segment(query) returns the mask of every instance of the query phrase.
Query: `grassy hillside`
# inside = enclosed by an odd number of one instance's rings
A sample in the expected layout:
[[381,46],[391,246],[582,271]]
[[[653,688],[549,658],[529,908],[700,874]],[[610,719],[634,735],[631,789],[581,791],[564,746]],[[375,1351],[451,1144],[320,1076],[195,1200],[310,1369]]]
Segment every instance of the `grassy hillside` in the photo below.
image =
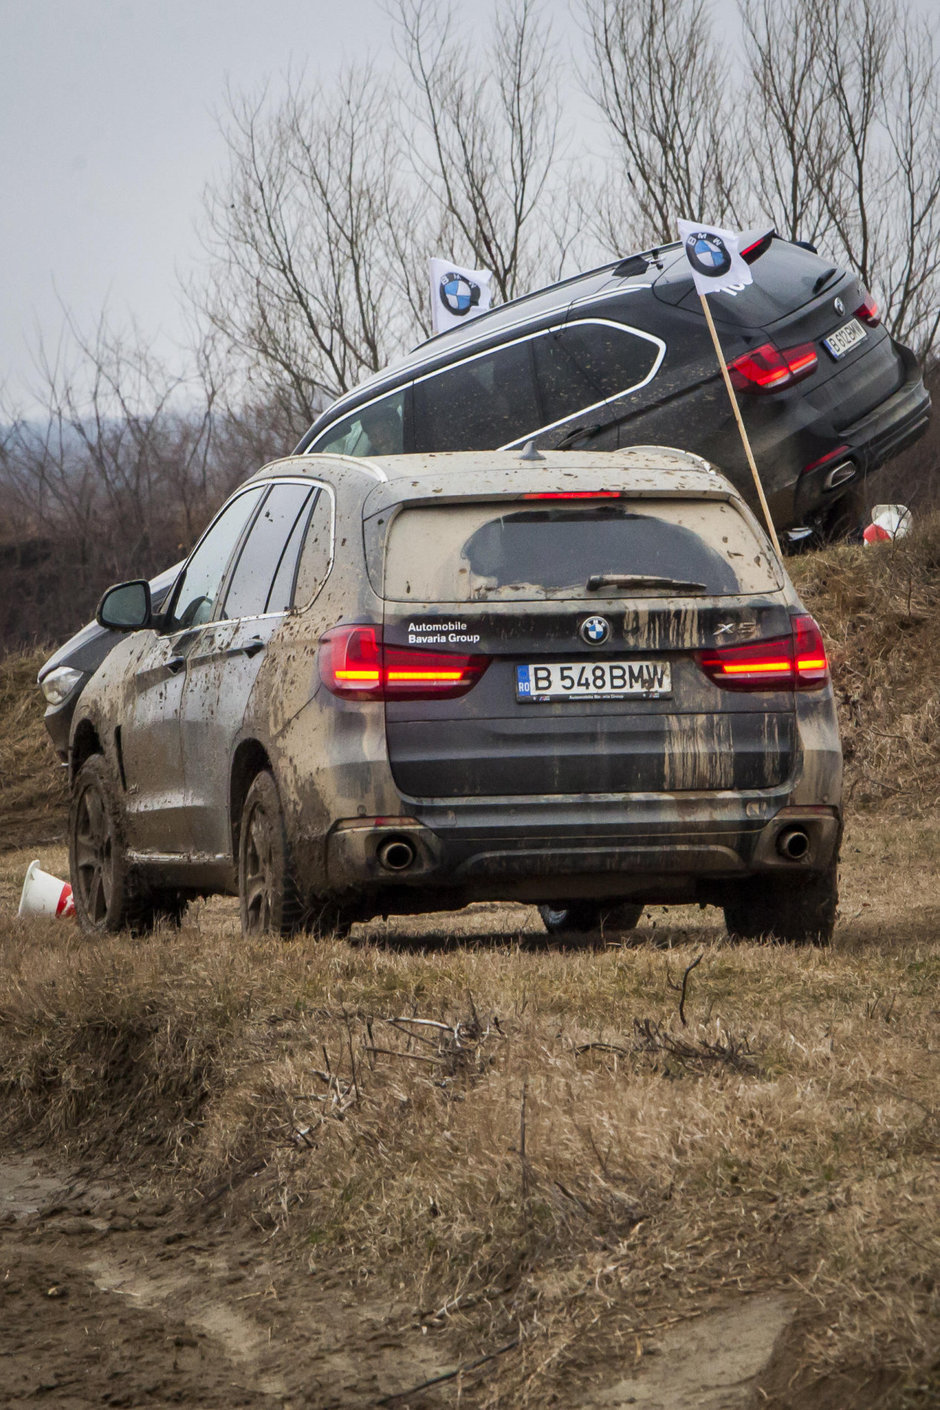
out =
[[847,778],[847,803],[850,808],[886,803],[907,814],[934,807],[940,795],[940,696],[935,675],[940,654],[940,515],[933,514],[905,539],[870,547],[841,545],[789,561],[788,567],[805,602],[823,624],[838,700]]
[[38,648],[29,653],[0,658],[0,826],[0,851],[11,848],[47,845],[64,837],[67,797],[65,773],[54,754],[42,721],[45,703],[36,683],[37,671],[51,651]]

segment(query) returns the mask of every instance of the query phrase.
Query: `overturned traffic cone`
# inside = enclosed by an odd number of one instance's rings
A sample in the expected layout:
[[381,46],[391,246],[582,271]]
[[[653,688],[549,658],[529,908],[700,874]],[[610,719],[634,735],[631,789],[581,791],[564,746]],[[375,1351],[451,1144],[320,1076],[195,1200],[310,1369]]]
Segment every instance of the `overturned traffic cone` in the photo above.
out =
[[74,916],[75,910],[71,885],[42,870],[38,859],[31,862],[27,870],[18,911],[18,916],[31,915]]
[[872,511],[872,520],[863,531],[863,540],[866,545],[882,541],[888,541],[905,536],[910,530],[912,523],[911,509],[902,504],[875,505]]

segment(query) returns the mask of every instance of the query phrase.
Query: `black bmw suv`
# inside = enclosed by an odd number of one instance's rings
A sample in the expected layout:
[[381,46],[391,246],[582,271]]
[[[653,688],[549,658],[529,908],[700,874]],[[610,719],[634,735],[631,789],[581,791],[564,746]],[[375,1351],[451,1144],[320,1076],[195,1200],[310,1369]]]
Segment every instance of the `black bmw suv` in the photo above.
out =
[[[420,345],[411,355],[341,398],[315,422],[296,450],[360,455],[513,448],[533,439],[540,448],[617,449],[639,444],[679,445],[719,465],[755,509],[753,485],[686,257],[679,243],[640,254],[517,299]],[[710,304],[776,525],[781,531],[801,526],[825,528],[840,521],[849,491],[926,430],[931,402],[914,355],[886,332],[872,296],[856,278],[806,247],[766,234],[745,248],[754,282],[713,295]]]

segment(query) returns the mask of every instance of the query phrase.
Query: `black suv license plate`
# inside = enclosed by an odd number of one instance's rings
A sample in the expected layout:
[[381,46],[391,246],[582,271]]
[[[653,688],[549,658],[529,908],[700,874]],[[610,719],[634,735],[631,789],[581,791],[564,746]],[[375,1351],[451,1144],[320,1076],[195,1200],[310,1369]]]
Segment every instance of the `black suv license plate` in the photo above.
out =
[[838,359],[866,338],[866,331],[859,321],[853,318],[822,341],[824,345],[834,358]]

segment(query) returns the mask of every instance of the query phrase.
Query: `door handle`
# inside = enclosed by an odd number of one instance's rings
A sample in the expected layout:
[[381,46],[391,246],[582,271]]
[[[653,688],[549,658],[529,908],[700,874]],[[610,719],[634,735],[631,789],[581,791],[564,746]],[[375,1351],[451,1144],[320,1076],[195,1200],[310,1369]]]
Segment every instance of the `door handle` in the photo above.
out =
[[182,656],[178,656],[167,659],[166,668],[170,674],[177,674],[185,665],[186,658]]
[[265,643],[262,639],[256,637],[245,642],[228,648],[221,654],[225,657],[232,657],[241,654],[243,654],[251,658],[259,652],[264,649]]

